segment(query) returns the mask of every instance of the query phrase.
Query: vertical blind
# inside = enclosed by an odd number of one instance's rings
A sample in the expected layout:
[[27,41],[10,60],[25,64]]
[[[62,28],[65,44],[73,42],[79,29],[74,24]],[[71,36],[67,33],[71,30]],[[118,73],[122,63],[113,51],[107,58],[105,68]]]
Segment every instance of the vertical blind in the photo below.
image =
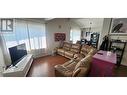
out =
[[14,31],[11,33],[7,33],[3,35],[6,43],[7,48],[9,48],[15,46],[19,44],[25,43],[26,45],[27,52],[28,51],[35,51],[34,54],[36,55],[41,54],[46,47],[46,37],[45,28],[45,24],[31,21],[19,20],[16,19],[14,23]]

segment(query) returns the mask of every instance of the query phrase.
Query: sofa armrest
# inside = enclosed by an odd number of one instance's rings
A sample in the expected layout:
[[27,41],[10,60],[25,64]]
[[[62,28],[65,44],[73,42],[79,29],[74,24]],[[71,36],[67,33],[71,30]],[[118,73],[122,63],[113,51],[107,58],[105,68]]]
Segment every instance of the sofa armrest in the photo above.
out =
[[88,75],[89,69],[85,67],[80,67],[74,71],[72,75],[72,77],[83,77]]
[[79,67],[78,69],[73,72],[72,77],[76,77],[78,75],[81,70]]

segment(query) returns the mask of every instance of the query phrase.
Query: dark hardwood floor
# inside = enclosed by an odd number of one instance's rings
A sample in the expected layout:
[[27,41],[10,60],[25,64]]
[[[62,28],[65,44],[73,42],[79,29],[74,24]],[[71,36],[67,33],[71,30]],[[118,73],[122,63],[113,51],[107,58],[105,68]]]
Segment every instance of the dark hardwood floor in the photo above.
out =
[[[54,66],[58,64],[62,64],[69,60],[69,59],[66,58],[58,55],[54,56],[47,56],[35,59],[34,60],[30,69],[27,75],[27,77],[55,77]],[[120,66],[119,68],[115,68],[114,73],[116,77],[127,77],[127,66]]]
[[122,65],[119,67],[115,68],[114,73],[116,78],[117,77],[127,77],[127,66]]
[[35,59],[33,62],[31,67],[28,73],[27,77],[55,77],[54,66],[58,64],[62,64],[69,60],[69,59],[66,58],[58,55],[54,56],[47,56]]

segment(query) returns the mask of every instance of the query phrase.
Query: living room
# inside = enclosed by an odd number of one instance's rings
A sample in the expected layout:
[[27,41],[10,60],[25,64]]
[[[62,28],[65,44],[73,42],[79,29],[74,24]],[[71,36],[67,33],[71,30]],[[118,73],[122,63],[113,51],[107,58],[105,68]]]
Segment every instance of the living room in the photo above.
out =
[[15,95],[19,94],[24,95],[64,95],[68,94],[73,95],[82,95],[86,94],[91,95],[126,95],[127,93],[126,89],[127,83],[127,47],[126,43],[127,39],[127,12],[126,14],[127,1],[125,0],[62,0],[0,0],[0,7],[0,95]]
[[[117,77],[123,77],[127,76],[126,70],[127,68],[127,63],[126,54],[127,50],[126,41],[126,30],[127,18],[14,18],[12,19],[1,19],[0,48],[0,59],[1,57],[0,68],[1,76],[9,77],[25,77],[23,76],[32,77],[53,77],[57,76],[59,77],[63,76],[70,77],[74,76],[81,77],[81,76],[85,77]],[[76,70],[76,66],[72,66],[73,68],[72,72],[66,71],[65,64],[74,64],[69,61],[73,61],[87,51],[83,51],[84,48],[88,49],[91,48],[95,51],[90,58],[91,58],[90,66],[82,68],[86,71],[81,71],[83,69]],[[100,57],[101,62],[103,61],[107,61],[107,63],[101,67],[101,64],[96,63],[96,66],[93,65],[94,56],[100,53]],[[110,58],[112,54],[115,54],[114,59],[114,64],[109,65],[111,59],[102,60],[108,57]],[[85,59],[86,55],[85,55],[76,62],[77,65],[83,59]],[[116,46],[121,46],[122,49],[121,52],[117,50]],[[103,57],[103,53],[99,51],[105,51],[107,57]],[[105,43],[105,39],[108,35],[108,43]],[[67,48],[68,50],[61,51],[60,48]],[[121,53],[118,63],[118,56],[117,52]],[[17,48],[22,49],[21,51],[15,49]],[[76,48],[74,47],[80,48],[75,52]],[[106,47],[103,47],[103,42]],[[85,62],[86,64],[89,62]],[[70,45],[70,47],[67,46]]]

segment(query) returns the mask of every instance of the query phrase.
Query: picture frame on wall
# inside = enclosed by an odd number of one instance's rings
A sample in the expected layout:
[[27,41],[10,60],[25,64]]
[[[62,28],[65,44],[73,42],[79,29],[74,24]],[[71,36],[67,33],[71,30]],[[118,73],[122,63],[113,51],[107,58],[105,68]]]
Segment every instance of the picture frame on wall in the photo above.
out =
[[54,36],[55,42],[61,41],[65,41],[66,39],[66,34],[64,33],[55,33]]
[[112,18],[111,23],[110,30],[110,34],[112,35],[116,35],[114,34],[119,35],[127,35],[127,18]]

